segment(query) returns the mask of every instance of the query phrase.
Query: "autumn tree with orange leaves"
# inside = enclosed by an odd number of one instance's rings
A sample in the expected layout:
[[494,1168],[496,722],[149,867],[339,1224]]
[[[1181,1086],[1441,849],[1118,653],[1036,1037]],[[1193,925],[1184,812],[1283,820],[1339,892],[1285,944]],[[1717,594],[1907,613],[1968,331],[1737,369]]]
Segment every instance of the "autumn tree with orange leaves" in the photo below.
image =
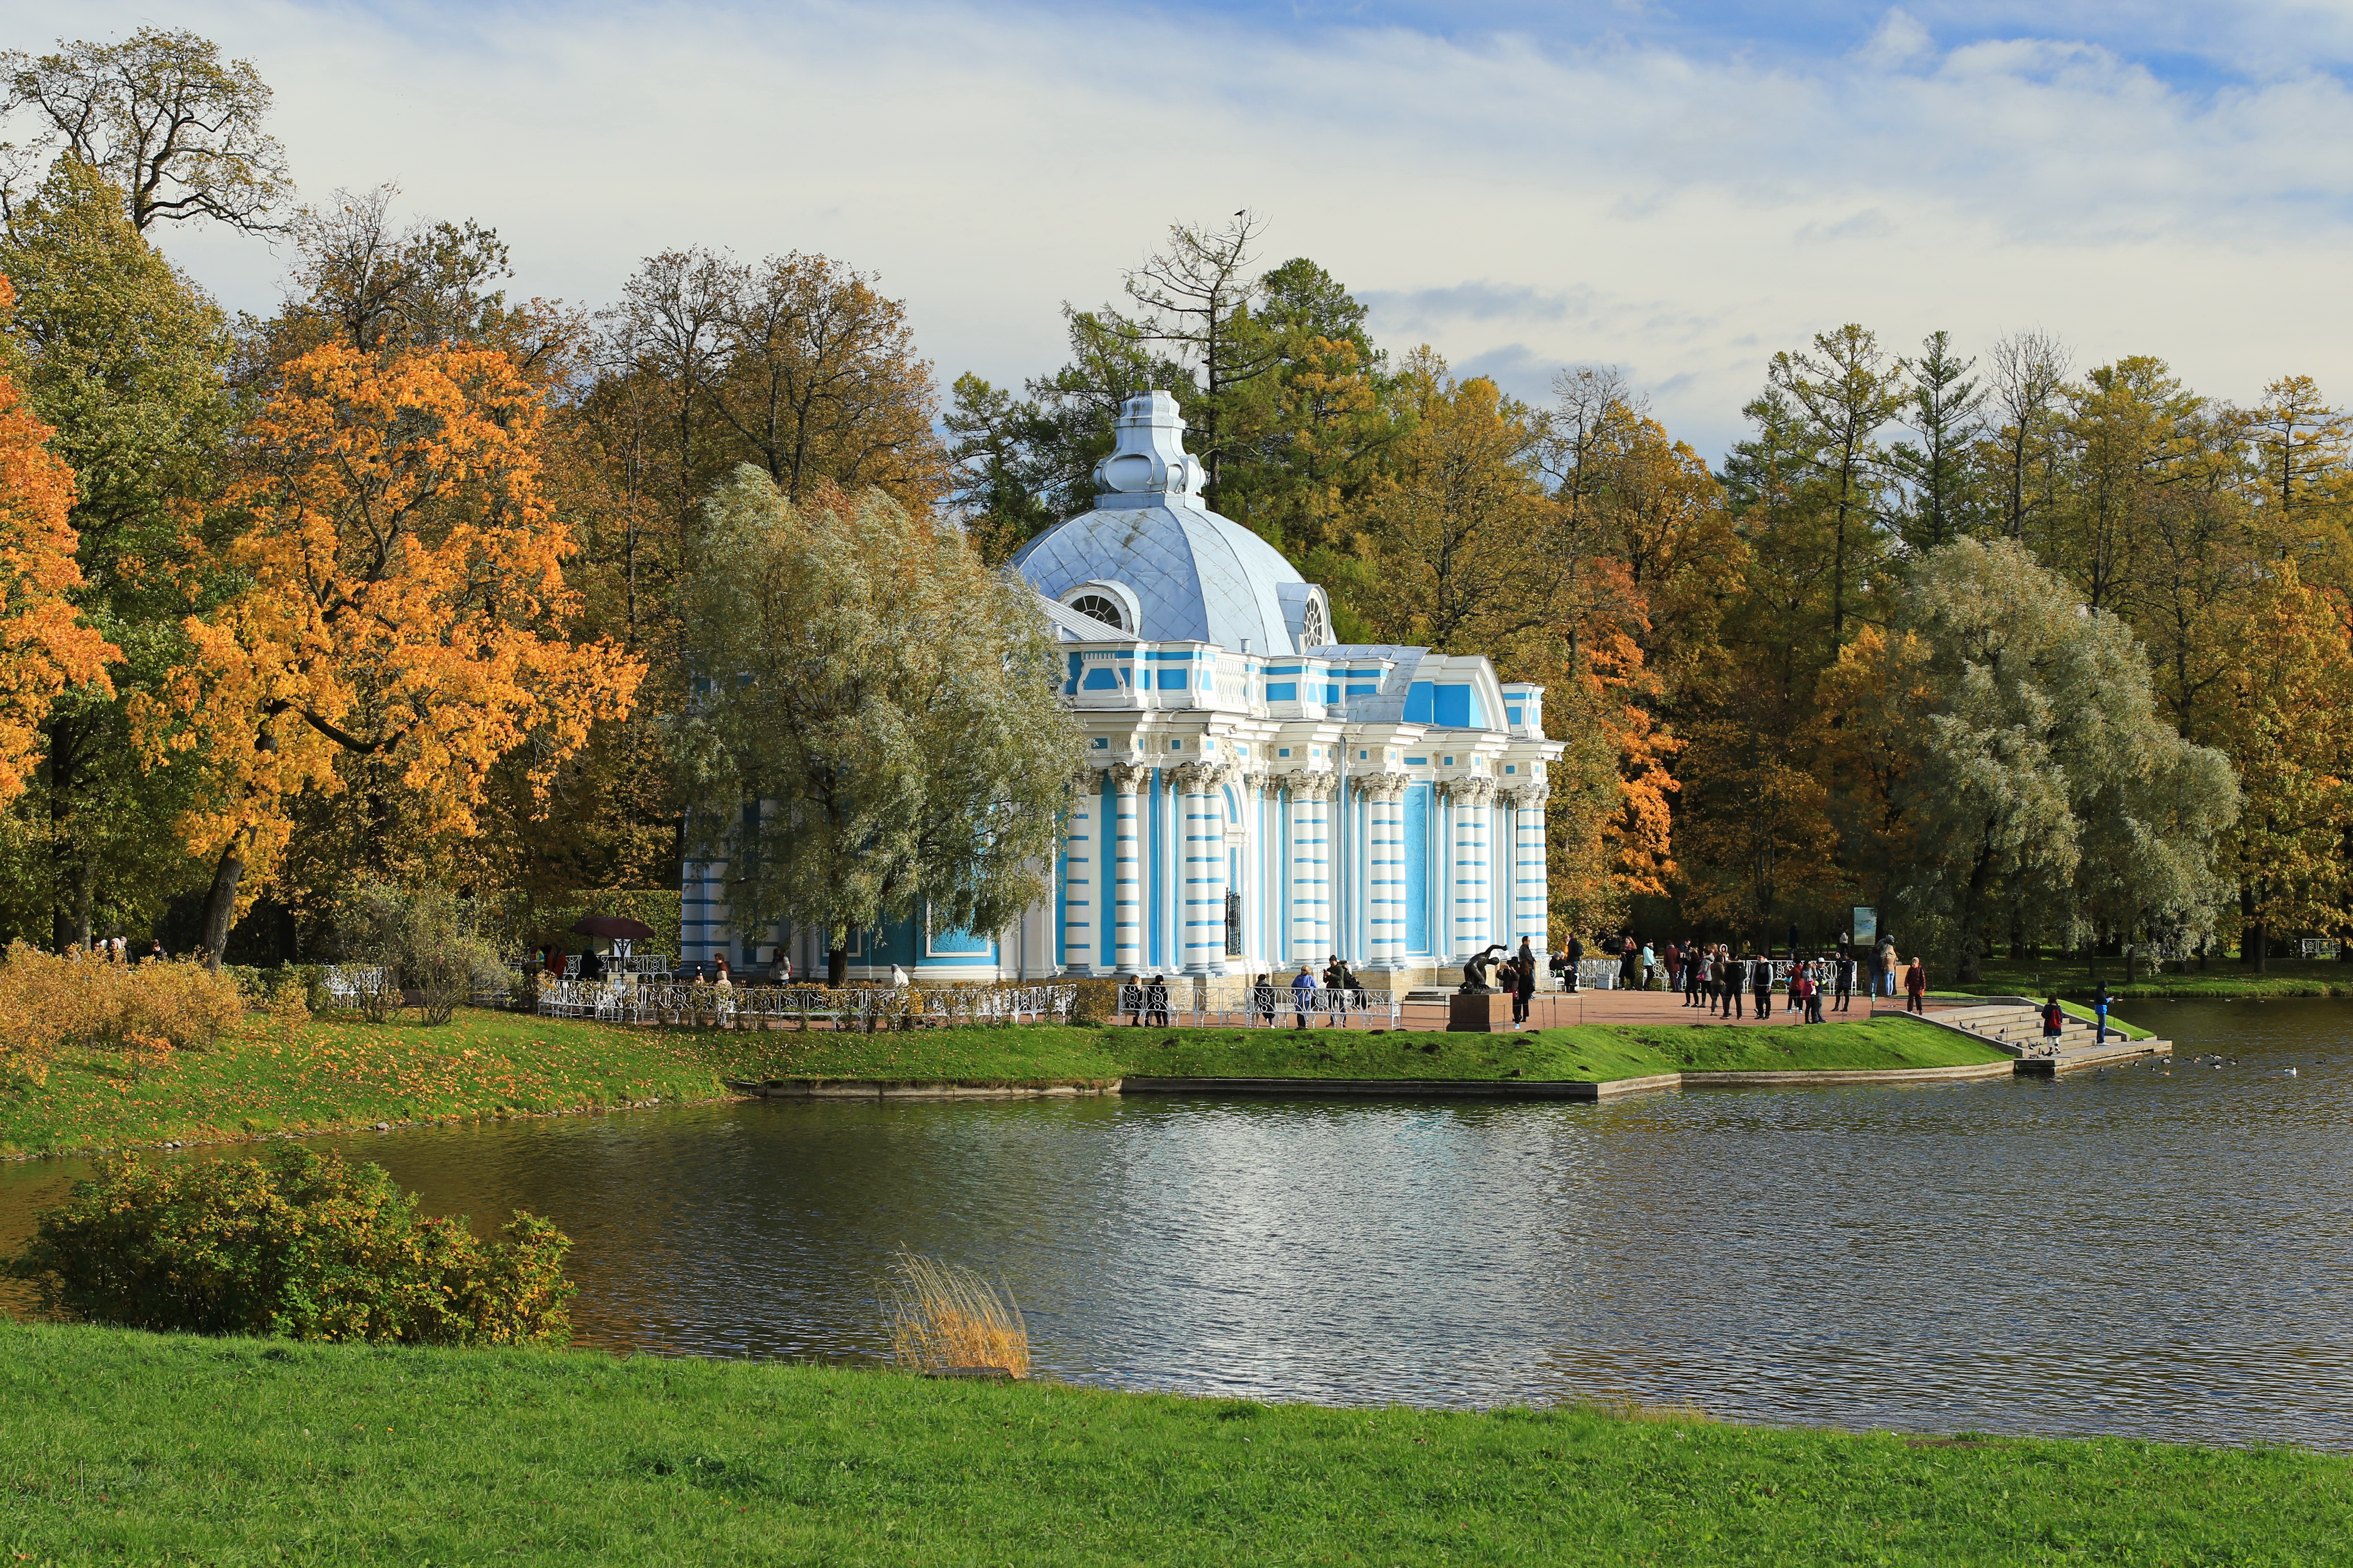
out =
[[593,722],[626,713],[644,668],[609,645],[567,636],[578,602],[562,575],[572,538],[542,496],[537,446],[545,409],[504,353],[470,348],[403,349],[380,357],[330,342],[288,364],[279,392],[247,430],[248,449],[227,500],[251,519],[230,560],[252,584],[216,613],[186,622],[193,655],[145,714],[150,752],[196,749],[215,760],[211,788],[181,825],[192,852],[216,861],[203,911],[201,946],[216,961],[233,924],[286,845],[294,800],[307,790],[349,796],[378,869],[405,848],[474,833],[490,769],[526,747],[540,787],[586,740]]
[[[121,654],[82,620],[68,595],[83,583],[75,557],[78,539],[68,519],[77,491],[72,468],[44,448],[53,432],[25,406],[11,366],[0,365],[0,568],[6,574],[0,595],[0,802],[21,795],[40,752],[39,727],[58,696],[70,686],[88,684],[111,692],[105,666]],[[0,318],[13,310],[16,292],[5,278],[0,278]]]

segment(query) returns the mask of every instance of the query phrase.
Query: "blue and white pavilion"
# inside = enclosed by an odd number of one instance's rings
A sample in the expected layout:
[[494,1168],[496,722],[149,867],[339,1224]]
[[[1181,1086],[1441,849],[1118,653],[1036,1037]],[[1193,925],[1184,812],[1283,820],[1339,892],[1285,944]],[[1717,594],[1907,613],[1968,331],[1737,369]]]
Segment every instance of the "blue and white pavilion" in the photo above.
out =
[[[990,979],[1074,974],[1259,975],[1345,955],[1369,986],[1424,987],[1491,942],[1546,944],[1545,820],[1548,766],[1565,748],[1543,734],[1541,687],[1499,682],[1488,659],[1410,647],[1334,644],[1326,595],[1249,529],[1206,509],[1201,464],[1185,452],[1176,401],[1155,390],[1124,404],[1113,452],[1097,467],[1097,508],[1036,536],[1010,563],[1035,591],[1066,659],[1063,694],[1082,725],[1091,768],[1069,818],[1051,901],[1000,933],[934,931],[918,920],[853,939],[852,976],[885,976],[894,963],[924,979]],[[684,886],[685,955],[763,964],[784,940],[802,973],[823,970],[816,933],[735,931],[723,905],[723,867],[689,864]]]

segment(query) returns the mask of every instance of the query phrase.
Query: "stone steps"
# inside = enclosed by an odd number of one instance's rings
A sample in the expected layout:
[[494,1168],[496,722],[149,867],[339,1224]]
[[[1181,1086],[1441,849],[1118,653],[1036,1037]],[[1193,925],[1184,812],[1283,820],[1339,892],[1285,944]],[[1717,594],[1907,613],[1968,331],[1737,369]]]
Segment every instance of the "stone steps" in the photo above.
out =
[[2058,1037],[2044,1036],[2039,1005],[2020,1002],[1984,1004],[1937,1011],[1931,1021],[1968,1034],[2021,1058],[2020,1071],[2028,1071],[2030,1060],[2037,1071],[2152,1054],[2170,1054],[2170,1043],[2160,1041],[2128,1041],[2112,1029],[2106,1044],[2100,1042],[2096,1026],[2071,1016]]

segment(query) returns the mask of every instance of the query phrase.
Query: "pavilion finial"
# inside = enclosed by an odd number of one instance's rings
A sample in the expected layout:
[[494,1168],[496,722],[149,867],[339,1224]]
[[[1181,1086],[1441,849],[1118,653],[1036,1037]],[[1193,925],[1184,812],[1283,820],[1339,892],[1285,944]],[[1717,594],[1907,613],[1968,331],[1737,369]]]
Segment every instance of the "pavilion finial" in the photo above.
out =
[[1182,437],[1186,424],[1174,395],[1157,389],[1124,400],[1114,430],[1114,450],[1096,466],[1100,510],[1163,506],[1205,510],[1200,491],[1207,479],[1201,464],[1185,451]]

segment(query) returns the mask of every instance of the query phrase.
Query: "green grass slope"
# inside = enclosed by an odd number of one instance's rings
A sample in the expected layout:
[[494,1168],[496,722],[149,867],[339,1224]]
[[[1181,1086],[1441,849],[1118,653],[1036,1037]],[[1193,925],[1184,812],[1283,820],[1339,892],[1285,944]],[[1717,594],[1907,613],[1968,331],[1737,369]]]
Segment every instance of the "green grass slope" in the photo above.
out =
[[60,1153],[170,1142],[207,1142],[359,1127],[719,1097],[728,1079],[797,1078],[912,1081],[1048,1082],[1148,1075],[1308,1078],[1616,1079],[1677,1070],[1926,1067],[2000,1058],[1989,1048],[1904,1018],[1751,1029],[1677,1026],[1625,1028],[1594,1026],[1518,1034],[1041,1026],[851,1034],[632,1028],[464,1009],[448,1026],[317,1021],[291,1030],[254,1018],[244,1036],[141,1069],[124,1057],[76,1053],[58,1062],[46,1083],[0,1094],[0,1155]]
[[1335,1030],[1122,1030],[1136,1041],[1125,1052],[1134,1072],[1160,1076],[1476,1079],[1512,1077],[1547,1080],[1608,1080],[1679,1071],[1810,1070],[1940,1067],[2008,1059],[2003,1053],[1951,1032],[1893,1015],[1871,1020],[1748,1028],[1699,1026],[1587,1026],[1515,1033],[1374,1033]]
[[2285,1448],[2211,1451],[2130,1441],[1944,1441],[1725,1426],[1686,1415],[1630,1418],[1581,1409],[1460,1414],[1278,1405],[1105,1393],[1043,1384],[980,1386],[874,1372],[568,1353],[390,1350],[143,1335],[90,1327],[0,1327],[0,1552],[36,1564],[599,1564],[972,1565],[1014,1563],[2313,1564],[2342,1563],[2353,1531],[2353,1462]]

